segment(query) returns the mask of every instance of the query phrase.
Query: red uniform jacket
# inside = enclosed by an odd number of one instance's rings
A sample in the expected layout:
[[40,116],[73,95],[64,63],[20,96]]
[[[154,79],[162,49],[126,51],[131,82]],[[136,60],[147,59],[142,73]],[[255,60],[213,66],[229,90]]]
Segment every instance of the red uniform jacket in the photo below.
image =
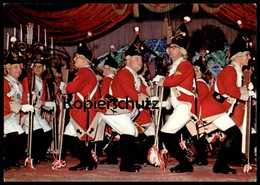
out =
[[[191,92],[193,92],[193,87],[194,71],[192,66],[189,61],[182,61],[178,66],[175,73],[169,76],[166,76],[163,85],[165,87],[174,87],[179,86]],[[194,96],[189,95],[185,94],[182,92],[179,93],[182,94],[178,97],[177,98],[179,101],[190,102],[192,106],[191,109],[191,111],[194,115],[195,113],[195,101]],[[197,105],[198,107],[199,103],[199,101]]]
[[[31,92],[29,90],[28,77],[25,77],[22,82],[23,88],[24,86],[24,92],[25,90],[26,94],[28,94]],[[45,102],[46,98],[46,80],[43,80],[43,92],[41,100],[44,102]]]
[[[141,84],[140,92],[137,91],[135,87],[135,82],[134,78],[132,74],[128,69],[124,68],[118,72],[115,76],[113,81],[111,85],[111,87],[113,94],[114,97],[119,98],[126,99],[126,97],[130,98],[131,100],[135,102],[138,101],[138,94],[142,93],[146,95],[147,95],[146,88],[146,87],[142,82],[140,78]],[[126,104],[124,104],[122,103],[121,107],[126,108]],[[129,108],[127,109],[132,110],[132,107],[130,106],[127,107]]]
[[231,116],[231,118],[239,128],[243,123],[245,111],[245,103],[239,102],[235,105],[233,113]]
[[[7,96],[7,95],[11,90],[11,88],[7,80],[4,77],[4,116],[8,115],[9,114],[13,113],[13,111],[11,111],[10,106],[10,102],[15,100],[12,100],[12,98]],[[26,92],[25,91],[23,86],[22,104],[28,104]]]
[[200,102],[202,102],[204,98],[208,95],[209,91],[209,88],[206,83],[203,79],[197,79],[196,82],[198,94],[198,96],[200,100]]
[[[138,117],[137,117],[135,121],[138,125],[143,126],[141,125],[150,126],[148,125],[144,125],[147,124],[152,122],[152,121],[150,113],[150,110],[148,109],[143,109],[140,113]],[[137,127],[140,133],[144,132],[143,131],[143,130]]]
[[[231,66],[226,66],[220,73],[217,77],[217,86],[220,94],[223,95],[225,94],[230,96],[231,97],[236,98],[240,98],[241,94],[240,92],[240,88],[236,86],[237,80],[237,74],[235,68]],[[230,108],[232,104],[226,101],[229,98],[225,98],[225,102],[221,103],[220,102],[215,100],[212,96],[215,90],[213,85],[208,95],[204,100],[202,103],[201,108],[201,118],[207,118],[211,116],[217,115],[225,112]]]
[[[30,104],[29,99],[27,99],[30,93],[29,86],[29,84],[28,77],[25,77],[22,82],[22,84],[24,88],[23,88],[26,95],[23,97],[27,97],[26,98],[28,102],[28,104],[29,102]],[[43,80],[43,93],[41,99],[42,102],[45,103],[46,97],[46,80]],[[21,115],[22,118],[23,116],[22,120],[25,120],[26,117],[23,117],[27,115],[26,114],[22,112]]]
[[101,85],[101,97],[106,96],[104,95],[109,94],[109,87],[113,79],[114,78],[109,77],[105,77],[102,82]]
[[[66,91],[68,94],[73,93],[74,95],[72,106],[72,109],[70,109],[70,114],[73,120],[85,131],[87,131],[87,108],[85,108],[84,104],[80,98],[76,93],[78,92],[84,97],[86,102],[88,97],[88,93],[91,94],[91,93],[96,86],[97,84],[97,80],[95,75],[93,71],[89,68],[84,67],[79,69],[75,77],[74,77],[73,81],[69,82],[66,87]],[[96,114],[95,108],[94,104],[96,103],[94,101],[98,102],[100,97],[100,93],[99,86],[91,100],[92,104],[91,108],[89,110],[89,126],[90,126]],[[84,135],[84,136],[79,139],[83,140],[86,138],[86,135]]]

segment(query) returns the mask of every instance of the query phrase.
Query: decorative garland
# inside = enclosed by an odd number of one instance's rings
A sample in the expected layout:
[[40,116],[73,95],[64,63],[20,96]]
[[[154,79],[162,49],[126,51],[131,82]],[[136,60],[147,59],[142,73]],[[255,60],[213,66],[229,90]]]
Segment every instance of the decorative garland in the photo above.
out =
[[212,8],[205,4],[199,4],[199,5],[202,9],[203,10],[208,13],[213,14],[217,13],[222,6],[222,5],[221,3],[218,7]]
[[119,15],[124,15],[125,11],[126,12],[128,5],[129,4],[125,4],[123,8],[119,9],[118,7],[118,10],[115,6],[115,4],[112,4],[112,9]]
[[172,4],[161,6],[156,6],[149,4],[147,4],[143,3],[142,5],[149,10],[156,13],[162,13],[167,12],[181,5],[182,4]]

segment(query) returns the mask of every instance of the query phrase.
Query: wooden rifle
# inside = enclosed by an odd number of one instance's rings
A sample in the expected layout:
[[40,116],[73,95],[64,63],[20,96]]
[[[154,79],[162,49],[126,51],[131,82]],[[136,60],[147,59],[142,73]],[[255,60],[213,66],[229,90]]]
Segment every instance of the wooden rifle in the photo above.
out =
[[198,97],[198,89],[197,88],[196,75],[194,71],[195,88],[195,94],[196,92],[195,97],[195,114],[198,120],[195,122],[196,130],[196,137],[198,141],[199,139],[199,131],[198,122],[199,124],[198,110],[197,105],[198,105],[197,101]]
[[[86,125],[86,130],[88,130],[89,126],[89,121],[90,111],[88,105],[87,108],[87,112]],[[86,133],[86,138],[85,141],[87,147],[89,143],[88,139],[88,135]],[[88,93],[87,98],[87,100],[91,101],[90,100],[90,93]]]
[[[67,95],[61,95],[60,100],[60,110],[59,119],[58,134],[59,136],[57,140],[56,138],[53,138],[57,141],[58,139],[58,144],[57,142],[56,145],[56,147],[53,154],[54,154],[54,162],[52,164],[52,169],[55,170],[59,168],[64,167],[66,166],[66,162],[61,159],[62,152],[63,136],[64,132],[65,120],[66,110],[64,106],[65,106],[65,102],[67,102]],[[55,147],[55,143],[54,141],[54,145]],[[56,134],[58,133],[56,132],[55,132]]]
[[[246,101],[247,114],[246,112],[247,117],[246,122],[246,136],[245,151],[245,155],[247,159],[247,164],[244,166],[243,171],[244,173],[248,173],[252,170],[252,166],[250,164],[250,144],[251,126],[251,96],[249,96],[249,98],[247,102]],[[247,87],[250,82],[251,75],[252,73],[252,69],[249,68],[244,71],[244,75],[245,79],[244,83]]]
[[[33,123],[34,121],[34,112],[29,112],[29,130],[27,144],[27,158],[25,160],[25,164],[23,165],[30,167],[32,169],[36,169],[33,166],[33,160],[31,156],[32,144]],[[35,101],[36,99],[34,89],[35,91],[35,75],[32,70],[32,78],[30,88],[30,92],[29,97],[30,105],[34,106],[36,102]]]
[[[68,95],[64,94],[61,94],[60,99],[60,110],[58,122],[58,137],[56,140],[58,140],[58,142],[54,151],[54,161],[52,164],[52,169],[55,170],[60,169],[58,168],[64,167],[66,166],[66,162],[61,159],[62,151],[63,139],[66,117],[66,111],[65,102],[68,102]],[[59,50],[52,48],[54,49],[50,49],[47,51],[57,51],[61,53],[62,54],[59,54],[55,53],[55,56],[59,56],[64,57],[64,53],[67,57],[69,59],[65,61],[67,61],[67,68],[69,71],[69,63],[70,57],[69,55],[63,46],[61,47],[65,50],[63,51]],[[69,78],[69,72],[67,78],[68,80]],[[57,135],[57,132],[55,132],[56,133]]]

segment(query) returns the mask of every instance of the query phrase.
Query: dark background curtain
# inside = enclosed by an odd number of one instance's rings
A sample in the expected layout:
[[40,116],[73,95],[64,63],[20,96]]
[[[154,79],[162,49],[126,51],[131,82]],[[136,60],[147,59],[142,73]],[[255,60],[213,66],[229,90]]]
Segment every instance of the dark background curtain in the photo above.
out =
[[[97,36],[105,31],[110,29],[117,24],[122,21],[131,13],[133,9],[131,4],[127,5],[127,8],[123,15],[120,15],[113,10],[111,4],[85,4],[81,6],[61,11],[39,11],[32,9],[30,9],[25,6],[21,4],[6,4],[4,7],[4,11],[5,15],[9,17],[12,21],[18,25],[22,24],[24,30],[26,30],[25,25],[27,25],[29,22],[34,23],[34,33],[37,34],[37,25],[40,25],[41,28],[47,29],[47,38],[54,37],[58,40],[63,44],[76,43],[86,37],[89,30],[93,33],[93,36]],[[119,10],[122,7],[118,6]]]
[[[106,32],[112,29],[121,22],[133,16],[134,6],[133,4],[107,4],[78,4],[80,5],[71,4],[71,9],[69,4],[64,4],[66,5],[64,9],[60,8],[63,5],[51,4],[49,10],[46,5],[41,7],[38,2],[36,9],[33,4],[28,5],[24,4],[5,4],[4,9],[4,14],[18,26],[22,23],[24,32],[26,30],[25,25],[30,22],[35,24],[34,34],[37,34],[37,25],[40,25],[43,30],[43,28],[47,29],[47,38],[53,37],[61,43],[67,45],[74,45],[87,36],[88,31],[92,31],[93,35],[92,40],[99,38]],[[242,20],[245,29],[250,32],[256,32],[256,6],[253,4],[221,4],[221,6],[217,12],[212,11],[212,15],[221,22],[228,25],[233,28],[238,29],[237,20]],[[209,4],[204,4],[203,8],[199,3],[200,8],[199,11],[207,11],[209,14],[212,8]],[[170,5],[168,4],[151,4],[151,6],[155,6],[157,7]]]

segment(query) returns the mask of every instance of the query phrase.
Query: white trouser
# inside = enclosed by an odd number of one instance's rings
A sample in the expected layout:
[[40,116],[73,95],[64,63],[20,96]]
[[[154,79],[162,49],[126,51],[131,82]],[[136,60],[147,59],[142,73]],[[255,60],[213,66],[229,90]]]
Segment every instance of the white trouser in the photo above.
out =
[[174,108],[173,112],[169,117],[167,121],[163,127],[161,128],[161,132],[169,133],[174,134],[182,128],[190,119],[190,113],[189,106],[186,104],[179,102],[177,106]]
[[137,137],[138,135],[138,131],[132,120],[130,119],[131,113],[124,114],[110,115],[106,115],[102,113],[100,115],[99,122],[100,124],[102,119],[115,131],[119,134],[122,135],[122,134],[131,135]]
[[24,131],[22,127],[20,126],[19,122],[16,117],[16,115],[17,114],[13,113],[12,114],[4,123],[4,135],[9,134],[7,133],[18,132],[18,134],[20,134],[24,133]]
[[71,119],[70,121],[66,127],[64,133],[64,135],[73,136],[73,137],[77,137],[77,134],[75,130],[73,125],[72,124]]
[[221,130],[224,131],[230,128],[235,125],[234,121],[225,113],[219,117],[215,120],[214,119],[213,124]]
[[[44,119],[36,112],[34,116],[33,128],[33,132],[34,131],[38,129],[41,129],[42,128],[44,132],[50,131],[51,129],[51,128],[46,120]],[[25,121],[26,128],[25,129],[26,134],[28,134],[29,120],[29,116],[28,116]]]
[[155,136],[155,124],[152,122],[144,132],[145,135],[148,136]]

